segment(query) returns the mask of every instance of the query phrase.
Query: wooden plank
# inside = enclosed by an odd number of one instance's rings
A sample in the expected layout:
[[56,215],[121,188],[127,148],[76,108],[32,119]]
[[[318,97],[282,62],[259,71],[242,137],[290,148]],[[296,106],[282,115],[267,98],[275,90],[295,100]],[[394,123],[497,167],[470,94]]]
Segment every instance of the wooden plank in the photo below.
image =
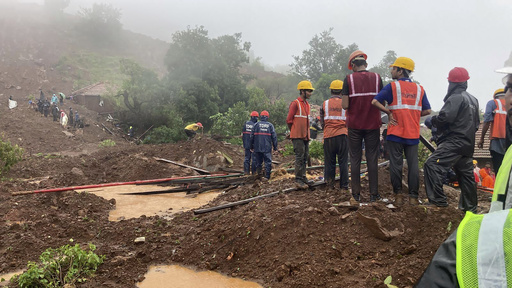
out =
[[196,171],[201,174],[206,174],[204,175],[210,174],[210,171],[187,165],[177,162],[161,158],[159,158],[155,157],[154,159],[158,161],[170,163],[181,167],[192,169]]

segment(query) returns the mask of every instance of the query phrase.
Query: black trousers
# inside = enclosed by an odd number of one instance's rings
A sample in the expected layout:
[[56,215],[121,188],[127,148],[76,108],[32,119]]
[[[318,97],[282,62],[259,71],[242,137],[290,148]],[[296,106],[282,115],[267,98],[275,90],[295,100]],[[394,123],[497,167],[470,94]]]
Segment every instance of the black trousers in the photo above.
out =
[[389,168],[391,181],[393,188],[393,192],[396,194],[402,193],[402,181],[403,155],[405,154],[407,160],[408,172],[408,176],[409,196],[413,198],[418,198],[419,182],[418,145],[406,145],[392,141],[387,141],[387,148],[388,148],[390,164]]
[[324,138],[324,145],[323,143],[324,151],[325,164],[324,169],[324,176],[325,182],[329,185],[334,184],[336,168],[336,161],[337,159],[340,169],[340,188],[348,188],[348,144],[347,135],[339,135],[337,136],[328,138]]
[[192,130],[188,130],[186,129],[184,130],[189,139],[192,138],[196,135],[196,132]]
[[305,181],[307,180],[306,175],[306,167],[309,155],[309,141],[301,139],[292,139],[293,146],[295,155],[295,179]]
[[497,174],[499,169],[501,165],[504,158],[504,155],[496,152],[492,150],[490,150],[490,152],[492,159],[494,171],[497,176]]
[[348,134],[349,150],[351,166],[351,181],[352,193],[355,199],[359,199],[361,189],[360,178],[360,168],[362,156],[362,150],[363,138],[365,145],[365,152],[368,170],[369,181],[370,199],[373,200],[379,198],[378,187],[378,158],[380,139],[380,129],[365,130],[353,129],[348,128]]
[[429,202],[438,206],[448,206],[447,198],[443,190],[443,181],[445,176],[451,167],[454,169],[461,189],[461,193],[459,203],[459,209],[466,211],[476,212],[478,203],[476,187],[473,171],[472,157],[460,155],[458,150],[455,145],[448,141],[440,144],[431,156],[426,160],[424,167],[424,172],[426,191]]

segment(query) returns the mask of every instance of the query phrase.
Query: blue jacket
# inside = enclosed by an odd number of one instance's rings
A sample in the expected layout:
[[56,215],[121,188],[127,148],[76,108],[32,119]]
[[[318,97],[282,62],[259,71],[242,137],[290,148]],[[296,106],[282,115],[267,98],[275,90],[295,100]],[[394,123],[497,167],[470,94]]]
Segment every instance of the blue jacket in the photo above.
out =
[[255,124],[258,120],[257,117],[251,117],[251,120],[247,121],[244,125],[242,129],[243,136],[242,134],[243,145],[244,149],[251,149],[251,141],[250,139],[253,128]]
[[272,145],[275,151],[277,149],[277,136],[273,125],[267,121],[268,117],[264,116],[260,118],[260,122],[256,123],[253,128],[253,132],[251,134],[251,148],[254,149],[254,152],[258,152],[267,153],[272,152]]

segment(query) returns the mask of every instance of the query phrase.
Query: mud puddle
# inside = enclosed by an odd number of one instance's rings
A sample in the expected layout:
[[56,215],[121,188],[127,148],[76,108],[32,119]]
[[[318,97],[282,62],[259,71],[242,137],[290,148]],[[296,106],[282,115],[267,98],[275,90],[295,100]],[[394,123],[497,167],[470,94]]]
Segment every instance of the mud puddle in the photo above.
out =
[[145,280],[137,284],[137,287],[142,288],[152,288],[156,287],[177,288],[203,287],[214,288],[264,288],[257,283],[235,278],[231,278],[215,272],[209,271],[197,272],[187,268],[176,265],[171,266],[150,266],[149,272],[145,274]]
[[220,192],[213,192],[203,193],[196,195],[187,195],[185,192],[181,193],[174,193],[154,195],[122,195],[122,193],[168,190],[170,187],[163,187],[155,185],[122,185],[124,186],[105,187],[94,189],[76,190],[78,191],[92,193],[108,200],[114,198],[116,201],[116,208],[110,211],[109,218],[110,221],[118,221],[131,218],[137,218],[143,215],[150,216],[169,216],[172,214],[197,208],[206,204],[217,196]]

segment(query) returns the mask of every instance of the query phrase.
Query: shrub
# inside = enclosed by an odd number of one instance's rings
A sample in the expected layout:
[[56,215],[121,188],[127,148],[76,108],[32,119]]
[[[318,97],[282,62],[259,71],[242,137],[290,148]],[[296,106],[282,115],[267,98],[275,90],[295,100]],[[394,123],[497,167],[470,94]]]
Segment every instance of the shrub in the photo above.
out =
[[99,145],[99,147],[111,147],[116,145],[116,142],[110,139],[109,139],[102,141]]
[[30,287],[50,287],[54,288],[74,285],[74,283],[82,283],[88,280],[84,277],[92,276],[95,273],[99,266],[104,260],[105,256],[100,256],[94,253],[96,248],[94,244],[89,244],[89,252],[80,248],[79,243],[74,246],[66,245],[56,249],[49,248],[41,254],[39,258],[41,263],[29,262],[27,267],[27,271],[20,275],[12,278],[21,288]]
[[172,128],[165,126],[161,126],[154,129],[146,137],[143,142],[145,144],[159,144],[163,143],[176,142],[185,139],[185,134],[183,131],[183,127],[179,127],[175,126]]
[[[309,154],[311,158],[315,158],[323,161],[324,159],[324,154],[323,143],[319,141],[310,141],[309,146]],[[283,152],[283,156],[294,155],[294,153],[293,144],[289,144],[285,145]]]
[[8,172],[13,165],[22,160],[23,153],[23,149],[17,145],[13,145],[7,141],[3,141],[0,137],[0,175]]

